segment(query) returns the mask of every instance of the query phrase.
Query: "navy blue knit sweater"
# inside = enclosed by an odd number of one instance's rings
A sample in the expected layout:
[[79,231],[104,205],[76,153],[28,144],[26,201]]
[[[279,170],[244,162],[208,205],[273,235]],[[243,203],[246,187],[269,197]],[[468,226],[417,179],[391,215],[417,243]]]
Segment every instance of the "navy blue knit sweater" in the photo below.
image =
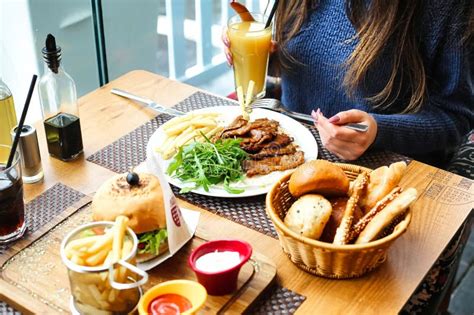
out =
[[[293,71],[282,73],[282,99],[284,104],[293,110],[309,114],[313,109],[320,108],[327,118],[341,111],[353,108],[372,113],[378,124],[378,134],[372,147],[401,153],[434,164],[441,159],[460,142],[461,137],[474,127],[474,64],[473,55],[459,45],[464,32],[465,16],[454,14],[453,5],[472,0],[432,0],[427,4],[421,20],[420,45],[425,68],[428,78],[428,99],[420,111],[414,114],[395,114],[406,106],[407,98],[400,97],[389,111],[374,110],[364,98],[364,91],[350,100],[342,86],[344,74],[343,64],[354,49],[357,41],[351,39],[356,33],[346,14],[344,7],[344,0],[320,0],[318,8],[311,13],[299,32],[287,45],[287,51],[296,59],[304,64]],[[366,79],[364,90],[375,94],[386,84],[391,67],[389,58],[381,58]],[[387,42],[386,50],[391,46]]]

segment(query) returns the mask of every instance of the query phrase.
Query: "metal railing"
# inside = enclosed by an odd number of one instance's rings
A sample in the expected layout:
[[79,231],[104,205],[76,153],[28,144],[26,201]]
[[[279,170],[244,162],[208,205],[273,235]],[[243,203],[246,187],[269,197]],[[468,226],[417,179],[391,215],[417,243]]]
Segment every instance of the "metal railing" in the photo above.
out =
[[[185,19],[185,5],[191,1],[186,1],[166,0],[166,14],[158,17],[157,29],[158,34],[167,36],[169,63],[169,77],[186,83],[198,86],[213,78],[215,78],[227,70],[225,58],[223,52],[213,56],[213,47],[219,47],[223,44],[220,42],[222,27],[226,24],[229,17],[234,14],[229,5],[229,0],[194,0],[195,14],[195,20]],[[196,65],[189,67],[186,66],[186,53],[185,42],[187,39],[196,43]],[[220,22],[217,24],[213,24],[213,5],[216,1],[220,1]],[[250,10],[259,8],[262,2],[268,2],[257,0],[245,1]]]

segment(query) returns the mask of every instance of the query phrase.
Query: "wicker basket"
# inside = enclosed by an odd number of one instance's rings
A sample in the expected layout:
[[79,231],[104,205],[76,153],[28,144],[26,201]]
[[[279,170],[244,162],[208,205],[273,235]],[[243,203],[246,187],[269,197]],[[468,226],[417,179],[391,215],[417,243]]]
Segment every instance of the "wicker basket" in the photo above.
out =
[[[324,277],[340,279],[358,277],[376,268],[386,260],[387,250],[392,243],[407,230],[411,217],[410,210],[390,235],[372,242],[365,244],[336,245],[315,240],[301,236],[291,230],[284,224],[283,220],[289,208],[296,199],[290,193],[288,189],[288,183],[291,173],[280,179],[266,196],[266,211],[274,224],[283,250],[296,265],[307,272]],[[351,180],[355,179],[360,172],[371,170],[360,166],[335,163],[340,166]]]

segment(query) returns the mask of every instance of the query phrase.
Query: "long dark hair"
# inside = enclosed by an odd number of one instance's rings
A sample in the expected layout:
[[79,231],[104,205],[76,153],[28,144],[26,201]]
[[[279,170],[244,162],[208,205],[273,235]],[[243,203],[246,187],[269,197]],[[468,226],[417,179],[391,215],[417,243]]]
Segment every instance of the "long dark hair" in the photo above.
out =
[[[354,50],[345,63],[346,69],[343,85],[349,96],[353,95],[362,84],[368,72],[382,54],[388,42],[392,43],[390,54],[392,62],[390,74],[385,86],[374,95],[370,95],[366,98],[374,108],[387,108],[393,104],[403,87],[409,87],[409,101],[402,112],[415,112],[419,110],[427,97],[427,78],[417,39],[417,28],[421,13],[423,0],[389,0],[371,0],[368,5],[367,0],[346,0],[346,14],[355,28],[358,42]],[[285,48],[287,43],[299,30],[312,9],[317,9],[318,0],[280,0],[276,18],[276,39],[280,46],[279,56],[280,66],[288,69],[299,62],[286,52]]]

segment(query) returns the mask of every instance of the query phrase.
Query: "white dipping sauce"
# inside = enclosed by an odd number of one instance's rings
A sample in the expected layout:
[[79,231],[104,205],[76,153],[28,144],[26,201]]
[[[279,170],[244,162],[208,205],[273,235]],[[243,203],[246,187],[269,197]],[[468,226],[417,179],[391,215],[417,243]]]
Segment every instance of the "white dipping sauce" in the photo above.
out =
[[211,252],[199,257],[195,262],[196,268],[202,271],[210,273],[218,272],[229,269],[237,265],[241,262],[240,254],[235,251],[224,251],[220,252],[216,250],[215,252]]

